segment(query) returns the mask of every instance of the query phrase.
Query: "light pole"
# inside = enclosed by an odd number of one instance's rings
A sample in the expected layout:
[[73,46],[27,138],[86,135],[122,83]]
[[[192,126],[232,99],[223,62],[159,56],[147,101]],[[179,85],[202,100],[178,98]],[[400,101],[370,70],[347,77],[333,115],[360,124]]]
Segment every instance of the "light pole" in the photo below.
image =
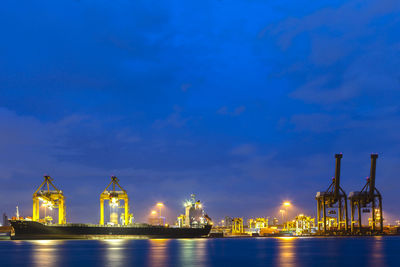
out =
[[287,201],[284,201],[286,202],[282,202],[284,203],[282,204],[284,207],[286,213],[288,214],[288,208],[292,205],[291,202]]
[[284,216],[285,210],[281,209],[283,210],[280,210],[282,218],[282,225],[284,225]]
[[[162,220],[162,207],[165,205],[163,203],[159,202],[158,204],[157,202],[157,207],[159,207],[159,213],[160,223]],[[161,222],[160,224],[162,224]]]
[[280,211],[282,215],[282,225],[284,225],[284,213],[288,213],[288,206],[289,208],[292,204],[290,203],[292,202],[286,201],[282,203],[282,205],[284,209],[281,209]]

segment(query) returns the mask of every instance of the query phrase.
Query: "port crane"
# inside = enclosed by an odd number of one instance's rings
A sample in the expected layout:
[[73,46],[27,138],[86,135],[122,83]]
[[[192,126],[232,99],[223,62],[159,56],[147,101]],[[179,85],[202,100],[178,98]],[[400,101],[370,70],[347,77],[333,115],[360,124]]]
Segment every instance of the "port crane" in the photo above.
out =
[[[382,195],[375,186],[376,170],[376,162],[379,154],[371,154],[371,160],[370,175],[367,179],[367,181],[361,191],[350,192],[349,197],[350,204],[351,208],[351,232],[353,233],[357,232],[362,233],[362,211],[366,213],[371,212],[371,218],[370,223],[372,232],[376,231],[377,222],[379,221],[379,232],[383,232],[383,225],[382,202]],[[355,218],[356,212],[357,208],[357,221]]]
[[243,234],[244,232],[243,222],[243,218],[233,218],[232,221],[232,234]]
[[[335,154],[335,176],[332,180],[332,182],[326,191],[317,192],[316,196],[317,204],[317,222],[318,232],[322,231],[321,230],[321,225],[323,226],[322,229],[325,234],[326,234],[328,230],[332,231],[335,227],[339,231],[345,230],[346,232],[348,229],[348,219],[347,200],[347,196],[344,190],[340,186],[340,173],[342,154]],[[333,225],[329,222],[329,229],[327,227],[327,221],[334,222]],[[327,215],[327,209],[329,210]]]
[[51,210],[54,208],[58,209],[58,224],[66,224],[66,215],[65,198],[62,191],[57,188],[52,182],[54,179],[49,176],[45,175],[44,180],[34,193],[33,196],[33,212],[32,221],[40,221],[40,215],[39,213],[40,209],[40,201],[43,207],[48,208]]
[[[124,200],[124,224],[127,225],[129,224],[129,203],[127,192],[119,184],[119,180],[116,176],[112,176],[111,181],[106,188],[100,195],[100,220],[99,224],[104,226],[104,201],[108,200],[110,207],[115,208],[119,208],[120,200]],[[113,224],[118,224],[118,214],[114,212],[110,212],[110,222],[115,223]],[[116,190],[118,187],[120,190]]]

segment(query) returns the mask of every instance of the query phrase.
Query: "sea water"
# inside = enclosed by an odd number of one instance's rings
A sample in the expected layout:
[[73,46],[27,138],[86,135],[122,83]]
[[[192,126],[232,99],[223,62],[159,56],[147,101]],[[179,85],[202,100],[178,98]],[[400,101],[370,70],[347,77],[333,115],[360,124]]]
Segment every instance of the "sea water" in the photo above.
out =
[[303,238],[284,237],[280,238],[259,238],[171,239],[127,240],[120,239],[110,240],[64,240],[12,241],[0,241],[0,266],[125,266],[247,266],[371,266],[400,266],[400,237],[395,236],[389,237],[337,237],[319,238],[315,237]]

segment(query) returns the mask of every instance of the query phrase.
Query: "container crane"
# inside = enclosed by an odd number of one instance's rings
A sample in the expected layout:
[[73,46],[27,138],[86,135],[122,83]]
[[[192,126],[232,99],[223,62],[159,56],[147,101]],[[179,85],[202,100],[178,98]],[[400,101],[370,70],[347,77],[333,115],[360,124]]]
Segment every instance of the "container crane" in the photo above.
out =
[[[128,225],[130,220],[129,219],[130,216],[129,211],[129,203],[127,192],[119,184],[119,180],[116,176],[112,176],[111,181],[106,188],[100,195],[100,220],[99,224],[104,226],[104,201],[108,199],[110,207],[115,208],[119,208],[120,200],[124,200],[124,225]],[[110,222],[115,223],[113,224],[118,224],[118,214],[114,212],[110,212]],[[116,191],[116,187],[120,189],[119,191]]]
[[[376,230],[377,221],[379,221],[379,232],[383,232],[382,195],[375,186],[376,170],[376,162],[379,154],[371,154],[371,163],[370,174],[365,185],[361,191],[354,191],[349,194],[349,198],[351,209],[351,232],[355,233],[358,226],[358,232],[362,234],[362,211],[366,213],[371,212],[371,229],[374,233]],[[356,208],[358,217],[356,221],[355,219]]]
[[[348,219],[347,200],[347,196],[344,190],[340,186],[340,174],[341,162],[342,154],[336,154],[335,157],[336,160],[335,165],[335,176],[332,180],[332,182],[326,191],[317,192],[316,196],[317,204],[317,223],[318,231],[321,232],[321,225],[323,225],[323,232],[327,234],[327,220],[332,221],[332,217],[335,217],[333,221],[337,222],[332,225],[336,227],[331,227],[331,223],[329,223],[330,232],[335,228],[339,231],[345,230],[346,232],[348,229]],[[327,208],[331,210],[328,212],[330,216],[327,215]]]
[[62,191],[57,188],[52,182],[54,179],[47,175],[44,176],[44,180],[38,188],[33,195],[33,214],[32,221],[40,221],[40,216],[39,212],[40,208],[40,202],[42,202],[42,206],[46,208],[52,209],[54,208],[58,209],[58,224],[66,224],[66,215],[65,198]]

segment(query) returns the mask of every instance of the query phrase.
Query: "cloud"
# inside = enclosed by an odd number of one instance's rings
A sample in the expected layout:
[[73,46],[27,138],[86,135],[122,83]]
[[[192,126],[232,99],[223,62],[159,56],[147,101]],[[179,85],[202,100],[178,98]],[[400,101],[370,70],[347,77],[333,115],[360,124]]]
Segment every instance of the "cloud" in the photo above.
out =
[[190,89],[192,86],[192,84],[188,83],[183,84],[181,85],[181,89],[183,92],[187,92],[189,88]]
[[327,76],[316,77],[316,78],[301,86],[301,87],[290,94],[291,97],[307,101],[308,102],[315,103],[323,105],[329,104],[333,104],[338,102],[342,102],[353,98],[358,95],[361,88],[356,85],[351,86],[352,82],[344,84],[339,87],[328,88],[331,82],[335,78]]
[[336,131],[348,128],[352,124],[352,120],[344,115],[335,115],[327,114],[316,113],[312,114],[299,114],[293,115],[291,119],[291,123],[295,126],[295,131],[302,131],[319,133]]
[[246,109],[246,107],[244,106],[239,106],[230,111],[227,106],[223,106],[217,110],[217,114],[221,115],[238,116],[243,113]]
[[167,118],[163,119],[158,119],[153,123],[153,127],[157,129],[159,129],[167,127],[173,127],[180,128],[184,126],[191,118],[187,117],[186,118],[182,116],[182,112],[180,108],[179,107],[175,107],[175,111],[169,115],[168,116]]
[[302,17],[291,17],[279,23],[269,27],[268,37],[276,37],[279,45],[291,59],[286,65],[286,70],[285,74],[294,79],[296,87],[288,96],[310,103],[333,106],[338,103],[347,103],[366,94],[370,95],[389,94],[394,95],[400,85],[399,79],[400,74],[395,66],[400,65],[398,41],[393,36],[397,34],[400,23],[399,19],[392,19],[400,10],[400,6],[397,1],[387,0],[389,1],[349,1],[338,7],[327,7]]
[[87,2],[67,2],[48,4],[12,3],[0,10],[3,39],[8,41],[0,43],[0,120],[0,178],[6,186],[0,187],[0,202],[5,211],[12,213],[17,203],[25,214],[31,213],[31,195],[44,173],[54,176],[56,184],[67,193],[67,220],[78,222],[98,222],[98,194],[104,189],[112,174],[117,175],[130,194],[134,215],[140,220],[145,219],[148,209],[157,201],[165,201],[171,211],[171,219],[181,211],[181,201],[193,192],[207,203],[208,213],[213,217],[232,215],[242,216],[271,215],[283,199],[289,198],[310,211],[315,212],[314,193],[326,188],[334,171],[334,153],[343,152],[343,180],[346,191],[358,190],[368,174],[370,152],[380,152],[377,183],[385,198],[385,207],[398,214],[396,188],[400,186],[395,177],[399,170],[399,65],[399,1],[336,1],[311,3],[303,1],[231,1],[229,5],[206,1],[201,3],[174,1],[164,4],[159,2],[138,0],[115,4],[101,1],[93,5]]
[[232,155],[242,156],[246,156],[251,155],[256,152],[256,148],[254,145],[250,144],[244,144],[237,146],[232,149],[231,151]]

